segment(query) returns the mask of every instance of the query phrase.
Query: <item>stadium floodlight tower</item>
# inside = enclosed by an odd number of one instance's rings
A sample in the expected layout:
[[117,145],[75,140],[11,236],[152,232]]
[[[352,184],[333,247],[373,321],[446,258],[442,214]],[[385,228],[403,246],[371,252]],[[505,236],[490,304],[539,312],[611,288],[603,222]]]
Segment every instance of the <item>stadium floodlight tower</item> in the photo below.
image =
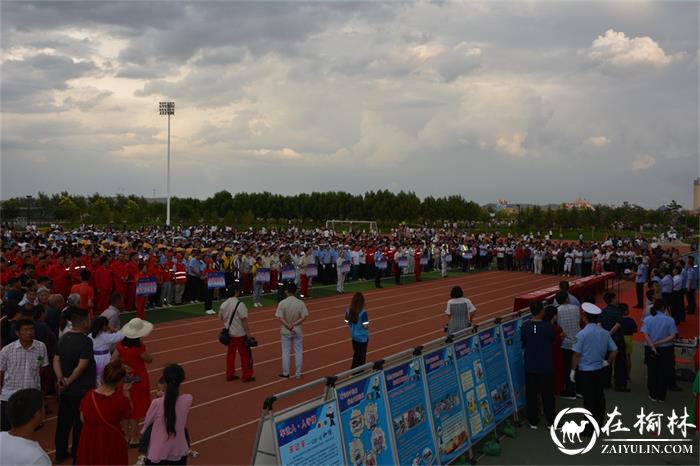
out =
[[171,115],[174,115],[175,107],[175,103],[171,101],[165,102],[161,101],[159,104],[159,111],[160,115],[167,115],[168,119],[168,128],[167,151],[167,189],[166,212],[166,226],[171,226],[170,203],[170,119]]

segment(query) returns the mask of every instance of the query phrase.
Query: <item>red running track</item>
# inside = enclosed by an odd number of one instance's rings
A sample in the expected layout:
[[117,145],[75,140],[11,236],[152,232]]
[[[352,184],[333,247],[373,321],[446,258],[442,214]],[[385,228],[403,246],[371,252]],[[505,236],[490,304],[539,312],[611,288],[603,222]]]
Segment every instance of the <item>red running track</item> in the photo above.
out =
[[[225,349],[217,342],[217,335],[222,323],[215,315],[160,324],[145,341],[148,350],[155,356],[149,369],[151,386],[155,386],[164,365],[175,362],[184,366],[187,376],[181,391],[194,395],[194,404],[187,421],[193,446],[201,455],[192,464],[249,464],[263,400],[268,396],[321,377],[349,369],[352,353],[349,332],[343,321],[344,311],[352,295],[345,295],[307,301],[310,316],[304,324],[304,378],[300,380],[283,380],[276,376],[281,373],[279,327],[272,307],[250,310],[250,330],[261,344],[254,350],[256,382],[246,384],[225,381]],[[527,273],[490,271],[481,273],[365,292],[367,309],[371,320],[368,360],[376,360],[436,338],[443,334],[445,303],[453,286],[460,285],[477,308],[476,321],[480,322],[512,311],[513,296],[559,283],[559,276],[535,276]],[[43,447],[52,454],[55,416],[50,416],[38,437]],[[297,395],[277,405],[276,409],[300,402],[319,393]],[[135,461],[136,451],[131,449],[130,460]]]

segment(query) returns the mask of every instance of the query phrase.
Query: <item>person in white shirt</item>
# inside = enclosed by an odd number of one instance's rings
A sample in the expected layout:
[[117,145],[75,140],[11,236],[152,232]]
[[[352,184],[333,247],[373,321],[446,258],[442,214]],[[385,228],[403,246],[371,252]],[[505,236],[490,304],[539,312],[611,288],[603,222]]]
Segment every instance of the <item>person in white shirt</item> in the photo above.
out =
[[37,442],[32,439],[34,433],[44,420],[43,396],[40,390],[35,388],[27,388],[16,391],[9,399],[7,405],[8,416],[11,426],[9,432],[0,432],[0,464],[4,466],[51,465],[51,461],[46,453]]
[[473,319],[473,313],[477,310],[470,300],[464,297],[462,287],[456,286],[452,288],[445,312],[448,317],[448,322],[446,328],[447,333],[451,335],[457,332],[470,327]]
[[123,340],[124,336],[120,331],[114,331],[107,318],[101,315],[94,320],[91,325],[91,330],[90,337],[93,341],[93,356],[96,366],[96,387],[102,386],[102,374],[105,368],[112,358],[112,352],[116,344]]
[[344,284],[347,274],[343,270],[343,266],[345,259],[342,249],[336,261],[336,272],[337,276],[336,287],[336,293],[340,294],[344,293]]
[[35,322],[30,319],[19,319],[14,322],[18,339],[0,350],[0,381],[2,381],[2,388],[0,392],[0,429],[5,431],[10,429],[10,422],[8,416],[7,404],[10,397],[19,390],[28,388],[41,389],[41,376],[40,371],[49,365],[46,346],[40,341],[34,339],[35,331]]

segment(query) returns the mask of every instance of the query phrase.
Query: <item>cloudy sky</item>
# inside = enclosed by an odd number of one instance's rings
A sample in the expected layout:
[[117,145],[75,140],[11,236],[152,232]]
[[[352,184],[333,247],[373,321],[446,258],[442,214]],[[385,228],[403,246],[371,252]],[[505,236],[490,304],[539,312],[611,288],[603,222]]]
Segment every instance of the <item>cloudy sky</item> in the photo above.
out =
[[177,110],[172,122],[172,194],[205,197],[219,190],[290,192],[342,190],[358,193],[373,189],[414,190],[419,196],[458,194],[483,203],[505,198],[513,202],[561,202],[583,197],[602,203],[632,202],[654,207],[674,199],[687,206],[692,202],[692,181],[698,174],[699,117],[698,76],[698,2],[623,2],[619,3],[521,2],[455,3],[437,2],[379,3],[297,2],[1,2],[2,198],[46,192],[165,195],[167,120],[158,115],[158,100],[175,100]]

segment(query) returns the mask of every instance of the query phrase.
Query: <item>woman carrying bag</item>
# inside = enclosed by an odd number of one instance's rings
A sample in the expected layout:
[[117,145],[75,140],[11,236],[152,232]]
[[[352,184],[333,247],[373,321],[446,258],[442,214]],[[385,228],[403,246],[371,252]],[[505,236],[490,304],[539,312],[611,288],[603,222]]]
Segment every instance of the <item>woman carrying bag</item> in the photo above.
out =
[[108,364],[104,369],[102,376],[103,382],[99,388],[90,391],[83,397],[80,407],[80,414],[83,426],[75,464],[80,465],[123,465],[128,464],[128,445],[120,424],[127,419],[131,410],[130,389],[130,384],[123,384],[127,374],[125,367],[119,359]]

